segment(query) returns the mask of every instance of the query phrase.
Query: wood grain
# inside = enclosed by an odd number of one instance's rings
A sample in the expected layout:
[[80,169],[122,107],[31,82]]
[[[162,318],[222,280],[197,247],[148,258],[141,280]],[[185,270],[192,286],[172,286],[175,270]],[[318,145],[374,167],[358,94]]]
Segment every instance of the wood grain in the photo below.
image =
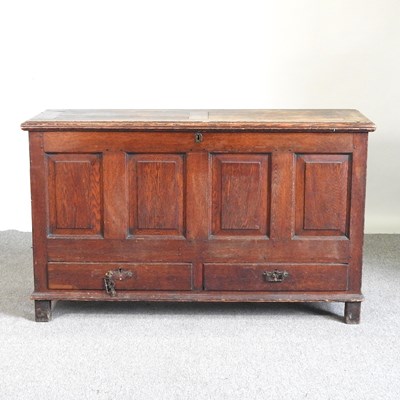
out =
[[185,218],[184,189],[185,185],[184,166],[184,156],[177,154],[134,154],[128,156],[129,207],[130,223],[130,235],[178,235],[183,236],[185,232]]
[[350,204],[351,166],[350,155],[346,154],[299,154],[296,158],[297,169],[296,178],[296,235],[323,236],[348,236]]
[[286,241],[290,241],[294,235],[294,222],[295,210],[294,195],[295,173],[294,156],[293,152],[285,151],[276,151],[272,154],[271,179],[271,198],[270,202],[271,206],[271,214],[270,239],[275,242]]
[[89,241],[83,238],[66,241],[64,239],[48,238],[47,243],[48,259],[52,261],[128,261],[132,260],[143,261],[175,261],[181,259],[189,260],[222,261],[238,261],[261,262],[272,261],[276,262],[284,260],[294,261],[331,262],[338,260],[338,262],[348,262],[350,255],[350,241],[341,239],[311,238],[294,239],[289,241],[263,239],[248,237],[221,237],[215,236],[207,240],[188,240],[184,238],[163,236],[146,240],[146,237],[131,238],[127,240],[108,240],[98,239]]
[[48,110],[20,125],[25,130],[72,130],[76,129],[101,130],[132,130],[149,129],[154,130],[183,129],[242,130],[250,129],[254,130],[258,129],[264,131],[288,131],[309,132],[313,131],[324,132],[335,132],[346,131],[353,132],[362,131],[366,132],[375,130],[375,125],[357,110],[330,109],[310,110],[265,110],[250,109],[246,110]]
[[367,154],[368,136],[362,135],[353,135],[354,145],[352,172],[351,202],[350,221],[350,231],[351,271],[349,279],[349,289],[356,291],[361,291],[363,255],[364,225],[366,186]]
[[[211,228],[210,213],[210,193],[211,189],[209,184],[211,180],[210,155],[204,152],[187,152],[186,163],[186,237],[190,244],[195,243],[196,251],[192,258],[195,261],[193,265],[193,288],[196,290],[202,289],[203,283],[203,254],[202,243],[208,241]],[[189,252],[192,252],[192,245],[189,245],[190,249]]]
[[255,291],[251,292],[225,291],[221,292],[213,291],[118,291],[116,297],[111,297],[104,291],[92,291],[51,290],[44,292],[34,292],[31,297],[35,300],[49,299],[56,300],[99,301],[151,301],[174,302],[248,302],[256,303],[273,302],[363,302],[364,296],[359,293],[354,293],[349,291],[333,292],[284,292],[277,292]]
[[[318,265],[312,264],[233,264],[226,264],[222,263],[216,264],[205,264],[204,271],[204,286],[205,290],[213,290],[264,291],[316,291],[320,290],[325,291],[347,290],[347,276],[348,266],[345,264],[322,264]],[[275,270],[288,272],[288,276],[281,282],[270,282],[265,279],[264,273],[273,271]]]
[[101,168],[101,157],[97,154],[57,154],[48,156],[48,182],[49,204],[49,217],[50,221],[49,230],[49,234],[54,235],[101,235],[103,222],[102,211]]
[[175,132],[170,131],[156,132],[67,132],[45,132],[43,136],[45,153],[62,152],[67,153],[115,151],[124,151],[130,153],[164,153],[219,152],[270,153],[278,151],[284,151],[302,153],[316,153],[322,149],[328,153],[351,153],[353,149],[353,139],[351,135],[342,133],[328,134],[284,133],[269,134],[253,132],[249,129],[240,134],[234,131],[218,132],[202,131],[203,139],[201,143],[195,143],[195,134],[187,131]]
[[212,235],[246,236],[253,235],[266,236],[269,231],[269,199],[270,193],[269,164],[270,158],[268,154],[213,154],[212,159]]
[[127,153],[120,151],[111,152],[107,151],[103,153],[103,180],[104,218],[104,239],[125,239],[128,235],[129,226],[128,194],[127,161]]
[[122,290],[192,290],[192,267],[190,263],[87,263],[48,263],[48,275],[49,289],[70,290],[104,290],[104,278],[107,271],[120,268],[132,272],[133,276],[127,280],[117,281],[116,286],[117,291]]
[[[48,200],[46,187],[47,181],[46,161],[43,149],[43,133],[29,133],[30,170],[31,197],[32,219],[32,234],[33,256],[34,288],[38,291],[42,291],[47,289],[47,249],[46,244],[48,229]],[[47,309],[49,305],[45,303],[38,303],[39,308]]]

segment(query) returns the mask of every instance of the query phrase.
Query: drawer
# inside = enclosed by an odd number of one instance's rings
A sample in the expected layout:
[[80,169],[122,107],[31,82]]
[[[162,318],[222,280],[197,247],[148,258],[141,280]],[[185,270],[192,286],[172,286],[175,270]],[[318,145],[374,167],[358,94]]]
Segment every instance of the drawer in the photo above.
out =
[[105,290],[105,286],[104,279],[108,271],[115,271],[113,275],[114,277],[116,290],[192,290],[192,263],[79,263],[55,262],[53,263],[48,263],[48,289],[81,290]]
[[229,291],[338,291],[347,289],[347,284],[348,268],[347,264],[285,264],[281,263],[267,264],[243,264],[209,263],[204,264],[204,290]]

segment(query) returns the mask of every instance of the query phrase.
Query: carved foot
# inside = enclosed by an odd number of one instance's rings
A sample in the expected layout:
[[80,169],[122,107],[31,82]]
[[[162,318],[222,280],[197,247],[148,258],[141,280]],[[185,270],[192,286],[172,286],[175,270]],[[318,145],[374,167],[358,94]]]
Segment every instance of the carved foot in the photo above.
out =
[[47,322],[51,320],[51,312],[52,314],[51,307],[51,301],[49,300],[35,300],[35,321],[38,322]]
[[359,324],[360,322],[361,302],[346,302],[345,305],[345,313],[344,311],[345,317],[345,323],[350,324]]

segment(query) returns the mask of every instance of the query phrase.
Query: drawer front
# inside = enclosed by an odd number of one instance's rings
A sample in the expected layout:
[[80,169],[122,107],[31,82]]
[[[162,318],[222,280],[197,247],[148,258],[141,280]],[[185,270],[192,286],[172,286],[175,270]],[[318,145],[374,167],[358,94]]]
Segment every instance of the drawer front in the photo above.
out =
[[204,265],[204,290],[211,290],[242,291],[334,291],[347,290],[347,286],[348,268],[347,264],[236,264],[214,263],[208,263]]
[[[48,263],[48,288],[60,290],[105,290],[105,286],[104,279],[108,271],[117,271],[114,274],[115,287],[116,291],[121,290],[192,290],[192,263],[61,263],[54,263]],[[117,273],[120,268],[122,273]]]

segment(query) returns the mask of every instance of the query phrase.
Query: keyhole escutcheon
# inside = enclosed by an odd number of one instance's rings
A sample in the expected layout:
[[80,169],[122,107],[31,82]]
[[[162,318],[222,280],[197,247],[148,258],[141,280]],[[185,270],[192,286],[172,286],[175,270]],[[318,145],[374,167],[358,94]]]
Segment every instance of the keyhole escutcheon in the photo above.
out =
[[203,134],[199,132],[196,132],[195,135],[195,143],[201,143],[203,140]]

